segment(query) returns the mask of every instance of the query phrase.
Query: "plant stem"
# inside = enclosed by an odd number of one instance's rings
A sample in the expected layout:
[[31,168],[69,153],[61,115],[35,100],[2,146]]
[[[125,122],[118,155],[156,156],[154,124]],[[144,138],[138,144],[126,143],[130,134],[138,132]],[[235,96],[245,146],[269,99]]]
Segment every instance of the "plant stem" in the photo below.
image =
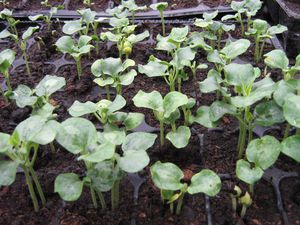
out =
[[160,120],[160,143],[162,147],[164,144],[164,124],[163,120]]
[[90,183],[90,191],[92,200],[94,207],[94,208],[98,208],[97,199],[96,198],[95,191]]
[[121,95],[122,91],[122,87],[121,84],[117,84],[116,88],[117,94],[117,95]]
[[262,57],[263,53],[266,40],[264,39],[262,42],[259,54],[259,61]]
[[242,208],[240,215],[241,219],[243,219],[246,213],[247,207],[248,206],[243,205]]
[[182,85],[182,81],[181,77],[178,77],[178,81],[177,79],[178,85],[178,92],[182,93],[181,92],[181,85],[182,87],[181,83]]
[[250,143],[252,141],[253,137],[253,128],[250,124],[249,126],[248,135],[248,143]]
[[9,92],[13,90],[12,89],[10,82],[10,76],[8,70],[6,70],[3,74],[5,78],[6,82],[7,88]]
[[296,135],[300,135],[300,128],[297,128],[296,131]]
[[256,38],[255,41],[255,53],[254,54],[255,62],[258,63],[260,59],[259,58],[260,51],[259,44],[259,38]]
[[112,188],[111,193],[112,194],[111,197],[112,209],[116,209],[118,207],[119,203],[119,189],[120,181],[119,180],[115,181],[115,182]]
[[178,199],[177,207],[176,210],[176,214],[179,215],[181,211],[183,201],[184,195],[184,193],[182,193]]
[[55,147],[52,141],[51,143],[49,143],[50,148],[52,153],[55,153],[56,151]]
[[222,30],[220,31],[218,31],[218,50],[222,49],[221,48],[221,44],[222,34],[223,34]]
[[174,202],[170,203],[170,211],[172,215],[174,212],[174,203],[172,203]]
[[172,122],[171,125],[173,133],[174,132],[176,131],[176,126],[175,122]]
[[109,85],[106,85],[105,88],[107,97],[107,101],[108,100],[112,99],[110,98],[110,94]]
[[97,194],[100,200],[100,201],[102,208],[102,209],[106,209],[107,205],[106,207],[106,203],[104,197],[102,193],[98,191],[96,191]]
[[244,123],[240,122],[240,131],[239,135],[238,150],[238,158],[241,159],[243,157],[245,144],[246,138],[247,129]]
[[23,168],[25,175],[26,181],[30,194],[34,207],[34,211],[37,212],[39,211],[39,207],[35,192],[34,191],[33,185],[31,179],[30,175],[26,167],[24,166],[21,167]]
[[165,22],[164,15],[163,11],[159,11],[160,13],[161,20],[162,24],[162,31],[164,37],[166,35],[165,28]]
[[254,195],[254,184],[250,184],[249,187],[249,191],[252,196]]
[[170,91],[172,91],[170,92],[175,91],[175,84],[173,80],[170,84]]
[[288,123],[286,126],[283,139],[285,139],[289,136],[290,128],[291,130],[291,125]]
[[29,76],[30,78],[31,76],[31,72],[28,59],[28,56],[26,52],[26,48],[25,50],[21,50],[23,51],[23,55],[25,63],[27,73]]
[[246,30],[249,31],[250,27],[251,20],[251,16],[247,16],[247,26]]
[[233,212],[236,212],[237,208],[237,201],[235,196],[233,195],[231,196],[232,202],[232,206]]
[[30,172],[33,180],[37,189],[39,195],[42,202],[43,207],[46,203],[46,199],[43,192],[42,188],[40,184],[37,176],[36,173],[32,167],[29,167]]
[[80,57],[76,57],[78,58],[75,58],[76,66],[77,66],[77,70],[79,81],[82,75],[82,70]]
[[241,29],[242,37],[244,37],[245,30],[244,25],[241,14],[239,12],[238,14],[238,19],[240,23]]

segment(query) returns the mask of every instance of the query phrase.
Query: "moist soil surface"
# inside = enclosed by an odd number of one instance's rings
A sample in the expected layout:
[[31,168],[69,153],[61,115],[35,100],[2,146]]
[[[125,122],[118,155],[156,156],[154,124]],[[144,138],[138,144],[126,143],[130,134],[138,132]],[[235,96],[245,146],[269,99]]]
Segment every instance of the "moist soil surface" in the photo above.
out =
[[[170,215],[168,206],[161,203],[160,192],[151,181],[149,167],[139,174],[145,180],[139,191],[139,197],[136,201],[133,196],[134,188],[128,177],[124,177],[120,190],[120,207],[114,211],[97,209],[93,208],[89,192],[85,189],[79,200],[75,202],[65,203],[53,192],[54,181],[58,174],[68,172],[84,175],[85,169],[83,164],[76,160],[76,156],[69,153],[55,143],[56,153],[51,152],[49,146],[41,146],[35,167],[47,199],[47,204],[38,213],[34,213],[23,172],[18,173],[15,184],[0,189],[0,224],[28,224],[37,225],[41,224],[80,225],[100,224],[107,225],[128,225],[132,224],[145,225],[202,225],[207,224],[207,215],[205,207],[206,200],[202,194],[190,196],[185,196],[184,205],[181,216]],[[222,121],[219,129],[208,130],[200,125],[193,125],[190,143],[185,149],[175,149],[167,140],[165,145],[161,148],[158,142],[148,151],[151,161],[150,166],[158,160],[165,162],[172,162],[178,165],[185,173],[185,181],[189,182],[192,175],[204,168],[212,169],[219,174],[228,174],[229,178],[223,180],[222,191],[215,197],[209,199],[212,214],[213,224],[224,225],[244,224],[249,225],[283,225],[281,215],[276,206],[276,197],[272,185],[264,180],[257,183],[252,206],[248,210],[244,220],[232,212],[230,194],[233,189],[234,185],[239,185],[245,192],[248,188],[235,178],[235,164],[237,160],[236,146],[238,137],[237,122],[234,118],[226,117]],[[47,40],[47,44],[39,49],[35,42],[28,51],[31,63],[32,77],[27,77],[24,65],[11,72],[11,81],[14,90],[19,84],[25,84],[33,88],[47,73],[65,77],[67,83],[63,91],[56,92],[51,98],[52,103],[59,106],[56,111],[60,122],[70,117],[67,110],[75,100],[96,102],[106,97],[103,92],[93,81],[89,62],[93,62],[97,59],[109,57],[117,57],[117,48],[100,42],[100,54],[91,53],[91,58],[84,57],[82,61],[84,72],[82,78],[78,80],[75,64],[67,65],[60,68],[54,73],[55,67],[46,63],[59,59],[62,55],[54,52],[53,45],[59,37],[60,24],[55,24],[52,29],[58,29],[58,36],[44,30],[37,34]],[[147,124],[157,128],[160,126],[153,116],[151,111],[135,107],[131,99],[140,90],[147,92],[156,90],[165,95],[170,90],[163,79],[157,78],[153,79],[139,73],[133,84],[123,89],[123,95],[127,101],[127,106],[123,111],[144,112]],[[8,104],[0,96],[0,132],[11,133],[18,123],[30,116],[31,108],[20,109],[13,103]],[[299,180],[286,179],[280,186],[283,196],[284,205],[292,224],[299,224]],[[189,81],[183,83],[182,92],[187,95],[196,99],[198,107],[204,105],[210,105],[217,97],[213,94],[201,94],[197,82],[205,79],[208,70],[198,70],[195,81],[190,75]],[[150,55],[154,55],[161,59],[169,59],[165,53],[154,50],[155,46],[153,40],[136,44],[130,58],[135,60],[137,64],[146,64]],[[295,171],[300,173],[300,167],[293,160],[281,155],[275,166],[285,171]],[[160,25],[144,25],[140,30],[149,29],[152,34],[160,32]],[[253,57],[254,45],[241,59],[253,63]],[[196,56],[198,63],[206,61],[204,53],[200,49]],[[269,133],[279,138],[282,137],[282,129]],[[0,45],[2,50],[8,46],[17,50],[12,42]],[[281,76],[277,71],[272,71],[271,77],[275,80]],[[238,30],[231,35],[235,38],[240,37]],[[109,206],[109,192],[104,195]],[[265,51],[270,51],[273,46],[267,45]],[[95,118],[89,117],[93,122],[97,123]],[[259,62],[258,66],[263,69],[263,64]],[[168,25],[167,31],[171,30],[172,26]],[[4,81],[1,76],[0,82]]]

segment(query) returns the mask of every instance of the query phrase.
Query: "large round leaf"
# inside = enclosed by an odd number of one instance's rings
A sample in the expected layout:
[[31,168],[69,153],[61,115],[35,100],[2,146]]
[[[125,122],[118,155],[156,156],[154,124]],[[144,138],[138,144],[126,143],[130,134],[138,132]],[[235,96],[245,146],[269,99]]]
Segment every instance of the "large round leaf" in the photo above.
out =
[[167,139],[177,148],[183,148],[187,146],[188,145],[191,134],[189,127],[183,126],[179,126],[176,131],[170,131],[166,136]]
[[300,162],[300,135],[296,135],[286,138],[282,143],[282,153],[292,158],[298,162],[299,164]]
[[225,46],[221,51],[228,59],[233,59],[247,51],[247,50],[250,46],[250,41],[245,39],[240,39],[236,41],[234,41]]
[[210,120],[215,122],[221,119],[225,114],[229,114],[233,115],[237,113],[237,112],[236,108],[232,105],[228,104],[224,102],[219,101],[215,101],[210,107]]
[[98,163],[108,159],[112,159],[115,153],[115,145],[112,144],[108,142],[97,146],[94,148],[92,153],[86,154],[78,158],[80,160],[88,161],[89,162]]
[[59,194],[62,199],[66,201],[76,201],[81,195],[83,187],[83,181],[81,180],[80,179],[78,175],[73,173],[64,173],[66,174],[61,174],[56,177],[55,182],[54,191]]
[[193,121],[199,124],[200,124],[205,127],[209,128],[213,128],[217,126],[217,123],[211,120],[210,115],[210,107],[206,106],[200,106],[197,111],[196,116],[193,117]]
[[281,151],[281,145],[279,141],[275,138],[267,135],[259,139],[252,140],[249,144],[246,150],[246,155],[249,162],[255,163],[256,167],[259,167],[265,170],[271,166],[275,163]]
[[79,31],[84,29],[86,27],[82,27],[81,20],[71,20],[73,21],[69,21],[65,22],[65,25],[64,25],[62,30],[64,31],[62,32],[68,35],[71,35]]
[[279,69],[283,70],[288,68],[289,62],[289,61],[284,51],[283,51],[279,49],[276,49],[264,55],[266,57],[264,61],[266,65],[273,69]]
[[300,96],[292,95],[291,94],[287,100],[286,98],[286,100],[283,107],[284,116],[287,121],[293,126],[300,128]]
[[163,100],[164,116],[166,118],[168,118],[171,114],[173,112],[179,107],[187,104],[188,102],[188,97],[185,95],[181,93],[176,91],[171,91],[173,92],[170,92],[165,96]]
[[265,102],[258,104],[255,108],[255,117],[256,115],[255,124],[257,124],[263,126],[270,126],[277,123],[281,123],[284,122],[283,112],[281,107],[278,106],[275,102],[276,101],[267,101],[269,102]]
[[8,186],[12,184],[15,180],[17,169],[19,164],[17,162],[13,161],[0,161],[0,187],[3,186]]
[[136,128],[143,122],[145,117],[144,114],[140,113],[128,113],[128,114],[125,120],[124,119],[124,124],[126,128],[126,130],[131,130]]
[[188,188],[188,191],[190,194],[203,193],[211,197],[215,196],[220,192],[221,188],[221,180],[219,176],[214,172],[210,170],[206,169],[205,169],[200,172],[194,175],[191,180],[191,184]]
[[149,61],[147,65],[138,65],[138,70],[140,73],[145,74],[149,77],[155,77],[166,76],[167,74],[167,72],[168,66],[163,64],[156,61]]
[[224,69],[226,77],[226,81],[231,85],[243,87],[244,86],[246,87],[253,83],[257,76],[257,75],[255,72],[254,67],[250,64],[240,64],[232,63],[230,64],[225,66]]
[[183,186],[182,182],[181,184],[180,182],[182,178],[183,180],[184,175],[180,168],[174,164],[172,163],[162,163],[158,161],[153,165],[152,165],[150,169],[153,182],[159,188],[163,190],[180,190]]
[[64,77],[53,76],[51,75],[46,75],[39,83],[36,87],[36,94],[39,96],[49,96],[66,85],[66,82]]
[[125,152],[130,150],[137,151],[146,150],[150,148],[154,143],[158,135],[144,132],[134,132],[136,133],[132,133],[126,136],[125,140],[122,145],[122,150]]
[[160,93],[156,91],[152,91],[151,93],[147,93],[140,90],[134,97],[133,99],[134,105],[138,107],[142,107],[162,112],[163,110],[163,101],[162,97]]
[[131,173],[135,173],[140,171],[146,167],[149,164],[150,160],[148,155],[146,151],[142,150],[140,151],[130,150],[129,150],[124,153],[123,157],[118,158],[118,163],[121,169],[126,172]]
[[259,180],[260,180],[263,175],[264,172],[263,171],[260,167],[251,167],[250,163],[242,159],[240,160],[238,160],[236,166],[236,174],[239,179],[249,184],[253,184]]

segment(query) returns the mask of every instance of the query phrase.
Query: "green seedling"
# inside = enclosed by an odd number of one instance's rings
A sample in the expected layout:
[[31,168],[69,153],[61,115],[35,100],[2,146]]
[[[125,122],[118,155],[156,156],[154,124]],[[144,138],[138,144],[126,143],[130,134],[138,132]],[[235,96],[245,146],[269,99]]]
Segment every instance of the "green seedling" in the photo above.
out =
[[130,59],[126,59],[123,63],[120,58],[108,58],[104,59],[100,59],[95,61],[92,65],[91,70],[93,74],[93,75],[97,77],[94,81],[96,83],[101,87],[106,87],[107,99],[110,100],[110,93],[109,88],[110,86],[116,88],[116,91],[118,95],[122,95],[122,86],[126,86],[130,85],[133,81],[137,73],[134,69],[128,70],[129,67],[133,67],[136,63],[134,61]]
[[89,6],[87,7],[91,7],[94,3],[92,3],[92,0],[83,0],[83,4]]
[[233,19],[240,23],[242,37],[243,36],[245,35],[245,28],[243,19],[243,15],[246,15],[247,19],[247,22],[246,31],[248,31],[252,22],[251,18],[257,14],[258,10],[260,10],[262,6],[262,2],[259,0],[245,0],[241,1],[232,1],[231,4],[231,8],[237,13],[234,15],[227,15],[223,16],[221,20],[223,21]]
[[247,208],[251,206],[252,204],[252,199],[249,193],[247,191],[243,196],[242,194],[242,190],[237,186],[235,186],[233,192],[235,193],[231,194],[232,204],[233,212],[236,213],[237,213],[238,209],[238,205],[242,205],[242,208],[239,215],[242,220],[246,214]]
[[39,211],[39,207],[36,190],[43,206],[46,204],[46,200],[42,190],[42,188],[37,175],[34,169],[34,165],[37,159],[39,145],[45,145],[51,143],[55,139],[59,123],[54,120],[50,117],[46,117],[45,115],[34,115],[19,124],[16,128],[12,135],[0,133],[0,154],[7,156],[10,160],[0,160],[0,186],[10,186],[15,180],[18,166],[22,168],[26,178],[26,181],[33,204],[35,212]]
[[[57,136],[57,141],[67,150],[72,154],[79,155],[78,160],[82,160],[85,164],[86,168],[86,175],[81,178],[78,174],[70,173],[60,174],[55,181],[55,191],[66,201],[75,201],[81,196],[83,187],[87,185],[90,189],[92,199],[95,209],[98,205],[96,195],[97,194],[103,209],[107,207],[104,199],[103,192],[111,191],[111,201],[112,209],[117,208],[119,203],[119,190],[120,182],[124,176],[125,172],[134,173],[140,171],[148,165],[150,160],[146,152],[154,143],[156,138],[156,134],[151,134],[140,132],[130,134],[126,136],[125,131],[111,127],[105,127],[104,132],[102,133],[97,132],[93,124],[86,119],[78,118],[70,118],[63,122]],[[115,147],[122,144],[122,155],[117,152]]]
[[164,11],[168,6],[168,3],[166,2],[158,2],[160,3],[151,4],[150,7],[151,9],[159,11],[160,17],[161,17],[162,29],[162,35],[165,36],[166,36],[165,24]]
[[[7,88],[7,91],[10,92],[12,91],[12,88],[10,82],[10,78],[9,69],[12,65],[15,59],[15,57],[16,53],[13,51],[9,49],[5,49],[7,50],[3,50],[0,54],[0,71],[3,75],[4,76]],[[0,91],[3,95],[4,97],[4,93],[0,86]]]
[[55,45],[57,46],[58,50],[65,54],[67,53],[71,55],[74,59],[76,63],[78,76],[79,80],[82,75],[82,71],[81,60],[82,55],[89,53],[89,52],[95,47],[88,43],[93,39],[89,36],[83,35],[81,35],[78,41],[74,41],[70,36],[64,36],[58,39]]
[[175,211],[178,216],[180,214],[185,194],[192,194],[203,193],[211,197],[216,196],[220,192],[221,188],[221,180],[217,174],[210,170],[204,169],[198,173],[193,175],[191,179],[190,184],[186,183],[182,183],[182,179],[184,178],[184,174],[179,167],[172,163],[162,163],[158,161],[150,168],[152,180],[154,182],[155,186],[159,188],[161,193],[161,198],[163,202],[167,201],[168,204],[170,204],[170,209],[171,213],[174,213],[174,205],[177,201],[176,211]]
[[134,24],[135,22],[135,16],[138,10],[139,11],[143,11],[147,9],[147,6],[138,6],[135,2],[135,0],[122,0],[121,5],[124,6],[125,9],[129,9],[128,10],[131,14],[131,21],[132,19],[131,23]]
[[117,95],[114,101],[112,102],[106,99],[102,100],[97,103],[89,102],[82,103],[78,101],[75,101],[72,106],[68,109],[70,115],[74,117],[78,117],[83,116],[89,114],[93,114],[99,121],[103,126],[109,124],[115,126],[123,125],[127,131],[132,130],[139,126],[144,120],[144,115],[140,113],[127,113],[118,111],[125,107],[126,101],[121,95]]
[[218,10],[211,13],[206,13],[206,11],[203,15],[203,19],[196,19],[194,23],[194,25],[203,29],[204,31],[202,34],[204,37],[210,40],[210,44],[214,49],[215,45],[216,40],[217,42],[217,47],[219,51],[221,47],[222,36],[225,32],[227,33],[236,29],[234,24],[230,25],[217,21],[212,20],[215,19],[218,15]]
[[261,59],[263,54],[264,48],[266,41],[272,38],[277,34],[280,34],[286,31],[287,31],[287,27],[279,24],[279,25],[269,27],[267,21],[259,19],[255,19],[253,22],[252,26],[250,28],[246,33],[246,35],[253,36],[255,40],[255,48],[254,57],[257,64]]

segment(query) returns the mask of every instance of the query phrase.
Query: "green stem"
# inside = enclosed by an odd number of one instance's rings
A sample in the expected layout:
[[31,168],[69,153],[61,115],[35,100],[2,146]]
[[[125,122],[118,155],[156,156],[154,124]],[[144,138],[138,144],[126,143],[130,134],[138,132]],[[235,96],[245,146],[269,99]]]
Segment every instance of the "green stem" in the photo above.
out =
[[259,44],[259,38],[256,38],[255,41],[255,50],[254,54],[255,62],[258,63],[260,59],[259,58],[260,51]]
[[264,51],[264,48],[266,40],[263,40],[261,46],[259,54],[259,61],[261,59]]
[[102,193],[98,191],[96,191],[97,194],[100,200],[100,201],[102,208],[102,209],[106,209],[107,208],[106,203],[104,197]]
[[181,92],[182,81],[181,77],[178,77],[178,81],[177,79],[178,85],[178,92],[182,93]]
[[109,85],[106,85],[105,88],[107,97],[107,101],[108,100],[112,99],[110,97],[110,92]]
[[233,212],[236,212],[237,208],[237,201],[235,196],[233,195],[231,196],[232,202],[232,206]]
[[171,83],[170,81],[170,91],[172,91],[170,92],[175,91],[175,84],[173,80]]
[[171,125],[173,133],[174,132],[176,132],[176,126],[175,122],[172,122]]
[[247,31],[249,31],[250,27],[251,20],[251,16],[247,16],[247,29],[246,27]]
[[162,147],[164,144],[164,124],[163,120],[160,120],[160,143]]
[[164,15],[163,11],[160,11],[160,15],[162,24],[162,30],[163,36],[166,36],[165,27],[165,22]]
[[246,127],[244,123],[240,122],[240,130],[239,137],[238,152],[238,158],[241,159],[243,157],[245,144],[246,139],[246,135],[247,131]]
[[29,76],[30,78],[31,76],[31,72],[29,64],[28,56],[26,52],[26,48],[25,51],[23,48],[22,52],[23,50],[23,55],[25,63],[27,73]]
[[249,187],[249,191],[252,197],[254,194],[254,184],[250,184]]
[[246,213],[247,207],[248,206],[243,205],[242,208],[240,215],[241,219],[243,219]]
[[117,94],[117,95],[121,95],[122,91],[122,87],[121,84],[117,84],[116,88]]
[[174,212],[174,202],[173,202],[171,203],[170,204],[170,211],[172,215]]
[[44,207],[46,203],[46,199],[43,192],[42,188],[40,184],[37,176],[36,173],[32,167],[29,167],[30,172],[36,187],[39,195],[42,202],[42,204]]
[[290,129],[291,129],[291,125],[288,123],[286,126],[284,134],[284,138],[282,139],[286,139],[289,135]]
[[250,143],[252,141],[253,137],[253,126],[252,128],[251,124],[249,124],[248,137],[248,143]]
[[31,179],[30,175],[26,167],[24,166],[21,167],[23,168],[25,175],[26,181],[29,191],[34,207],[34,211],[37,212],[39,211],[39,207],[36,195],[34,191],[33,185]]
[[183,192],[178,199],[178,201],[176,210],[176,214],[179,215],[181,211],[182,206],[183,202],[184,194]]
[[77,68],[78,77],[79,81],[82,75],[82,72],[81,61],[80,57],[76,57],[78,58],[75,58],[75,60]]
[[240,23],[241,29],[242,37],[244,37],[245,30],[244,25],[241,14],[239,12],[238,14],[238,19]]
[[12,89],[10,81],[10,76],[8,70],[6,70],[3,74],[5,78],[6,84],[9,92],[13,90]]
[[52,153],[55,153],[56,151],[55,147],[52,141],[49,145]]
[[119,189],[120,181],[119,180],[115,181],[115,182],[111,191],[111,197],[112,209],[116,209],[118,207],[119,203]]
[[93,189],[92,185],[90,185],[90,191],[92,200],[94,207],[94,208],[98,208],[98,206],[95,192],[94,187]]
[[218,50],[222,49],[221,48],[221,44],[222,34],[223,34],[222,30],[220,31],[218,31]]

